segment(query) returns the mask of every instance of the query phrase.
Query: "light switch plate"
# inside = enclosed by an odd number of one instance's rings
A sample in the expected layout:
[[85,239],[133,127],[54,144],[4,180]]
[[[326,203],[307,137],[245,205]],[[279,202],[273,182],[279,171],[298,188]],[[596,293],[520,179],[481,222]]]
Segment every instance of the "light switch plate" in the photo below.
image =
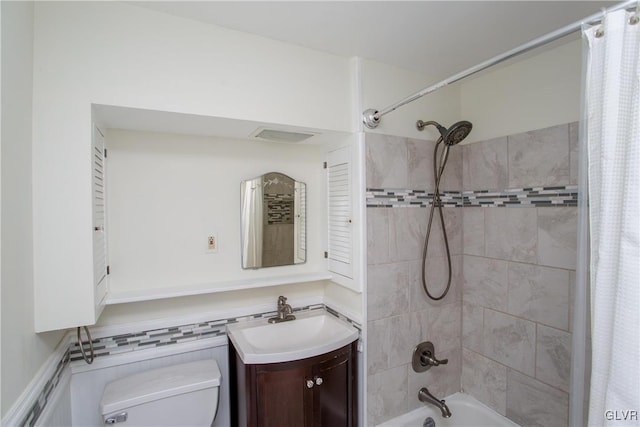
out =
[[206,248],[205,252],[208,253],[217,253],[219,244],[218,240],[217,233],[211,233],[213,234],[209,234],[206,238]]

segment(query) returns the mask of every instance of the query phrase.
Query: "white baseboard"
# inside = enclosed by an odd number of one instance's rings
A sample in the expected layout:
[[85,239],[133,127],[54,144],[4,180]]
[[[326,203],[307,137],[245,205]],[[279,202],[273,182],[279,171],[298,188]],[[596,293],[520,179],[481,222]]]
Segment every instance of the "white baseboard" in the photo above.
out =
[[[40,401],[40,410],[46,410],[46,404],[50,402],[55,395],[56,390],[52,390],[49,396],[44,395],[48,383],[55,375],[59,365],[64,359],[70,344],[72,335],[69,331],[60,342],[52,354],[47,359],[35,375],[31,381],[2,419],[2,426],[20,426],[34,410],[34,405]],[[60,375],[61,382],[68,369],[68,363]]]
[[71,374],[70,369],[66,368],[60,379],[58,384],[55,389],[51,394],[44,409],[35,423],[35,427],[67,427],[72,425],[71,400],[71,391],[70,387],[71,379]]

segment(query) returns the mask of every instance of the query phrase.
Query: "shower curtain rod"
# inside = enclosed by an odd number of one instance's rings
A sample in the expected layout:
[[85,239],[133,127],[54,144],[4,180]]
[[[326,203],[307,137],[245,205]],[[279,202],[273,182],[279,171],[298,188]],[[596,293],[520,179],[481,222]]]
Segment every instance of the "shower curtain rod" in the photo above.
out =
[[424,96],[490,67],[561,38],[581,29],[582,25],[586,23],[592,23],[598,21],[607,13],[640,4],[640,0],[627,0],[604,10],[604,12],[599,12],[528,42],[522,45],[465,70],[405,98],[400,101],[381,110],[368,109],[363,112],[362,120],[365,126],[370,129],[375,129],[383,116],[395,110]]

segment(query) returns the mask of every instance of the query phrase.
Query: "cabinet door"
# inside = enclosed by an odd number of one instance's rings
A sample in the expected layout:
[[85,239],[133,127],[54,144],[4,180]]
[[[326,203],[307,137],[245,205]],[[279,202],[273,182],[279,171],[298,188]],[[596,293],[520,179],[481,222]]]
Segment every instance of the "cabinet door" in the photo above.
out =
[[104,137],[102,133],[98,128],[94,126],[92,144],[92,177],[93,203],[93,246],[95,302],[97,307],[96,321],[102,309],[103,300],[107,292],[107,276],[108,272],[106,230],[106,165]]
[[328,269],[333,272],[349,278],[353,278],[353,223],[352,200],[352,183],[351,160],[349,146],[330,152],[327,156],[328,222]]
[[351,376],[351,355],[348,351],[313,366],[313,378],[316,384],[314,388],[314,416],[313,425],[327,427],[352,426],[352,404],[353,394]]
[[357,425],[356,376],[355,364],[356,344],[353,343],[336,351],[311,358],[274,364],[244,365],[234,348],[230,345],[230,361],[234,361],[230,367],[232,394],[237,397],[232,400],[232,425],[252,427],[309,427],[313,426],[332,427],[353,427]]
[[306,381],[310,376],[310,369],[306,365],[297,364],[283,369],[276,369],[272,366],[266,365],[264,369],[258,369],[256,373],[257,403],[257,415],[258,425],[267,427],[298,426],[310,425],[312,399],[312,393],[307,387]]

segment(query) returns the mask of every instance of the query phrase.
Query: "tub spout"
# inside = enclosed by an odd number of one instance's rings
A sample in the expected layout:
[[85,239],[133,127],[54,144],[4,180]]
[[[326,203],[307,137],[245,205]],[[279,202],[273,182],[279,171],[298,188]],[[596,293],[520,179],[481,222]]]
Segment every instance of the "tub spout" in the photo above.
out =
[[434,405],[438,407],[441,411],[442,417],[447,418],[451,417],[451,413],[449,409],[444,400],[439,400],[432,395],[427,388],[424,387],[420,389],[418,397],[421,402],[429,403]]

